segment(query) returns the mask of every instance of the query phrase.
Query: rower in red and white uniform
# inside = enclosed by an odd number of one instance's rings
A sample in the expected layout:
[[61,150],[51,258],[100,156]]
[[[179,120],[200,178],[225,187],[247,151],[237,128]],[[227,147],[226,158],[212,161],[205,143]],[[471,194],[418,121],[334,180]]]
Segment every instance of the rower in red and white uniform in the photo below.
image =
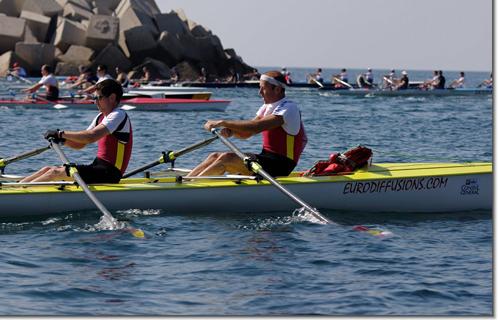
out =
[[[260,79],[260,94],[263,98],[264,103],[257,112],[255,117],[251,120],[208,120],[203,127],[209,131],[213,128],[223,128],[220,132],[223,136],[245,139],[257,134],[262,133],[263,147],[260,154],[247,154],[256,160],[266,172],[273,176],[286,176],[290,174],[298,162],[307,142],[307,137],[301,117],[301,113],[297,105],[285,97],[285,78],[280,71],[270,71],[263,74]],[[211,154],[200,164],[190,172],[188,176],[200,176],[219,175],[227,173],[253,174],[238,156],[230,152],[217,152]]]
[[[82,179],[88,184],[97,183],[118,183],[127,168],[132,153],[133,137],[131,123],[129,118],[125,111],[119,108],[119,103],[123,93],[121,85],[114,80],[108,79],[96,84],[96,94],[95,102],[100,112],[86,130],[78,131],[48,130],[45,134],[45,139],[52,139],[56,143],[61,143],[74,149],[80,149],[91,143],[98,142],[97,156],[90,165],[75,165]],[[71,180],[69,166],[48,166],[25,178],[20,182],[33,182]]]

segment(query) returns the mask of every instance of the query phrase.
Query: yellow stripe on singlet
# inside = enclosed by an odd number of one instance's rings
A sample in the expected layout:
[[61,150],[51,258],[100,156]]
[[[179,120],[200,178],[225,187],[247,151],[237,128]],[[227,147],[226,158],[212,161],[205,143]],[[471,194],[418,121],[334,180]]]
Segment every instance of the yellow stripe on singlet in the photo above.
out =
[[295,137],[291,135],[287,134],[286,143],[287,154],[286,156],[290,159],[294,160],[294,145]]
[[120,171],[123,164],[125,149],[125,144],[118,142],[117,147],[117,152],[115,165],[116,169],[117,167]]

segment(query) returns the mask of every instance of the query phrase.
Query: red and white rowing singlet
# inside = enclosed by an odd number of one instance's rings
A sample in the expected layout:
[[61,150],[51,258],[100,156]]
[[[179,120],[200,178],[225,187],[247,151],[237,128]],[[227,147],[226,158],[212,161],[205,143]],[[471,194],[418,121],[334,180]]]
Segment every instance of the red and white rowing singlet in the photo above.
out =
[[295,103],[284,98],[283,99],[271,104],[265,104],[258,110],[257,115],[259,117],[267,116],[272,114],[282,116],[284,120],[284,124],[277,128],[270,130],[266,130],[262,132],[264,150],[282,155],[292,160],[297,164],[301,154],[305,147],[307,142],[307,138],[304,126],[301,120],[301,115],[299,109]]
[[128,116],[124,110],[117,108],[105,117],[100,113],[96,116],[87,130],[91,130],[99,124],[102,123],[108,129],[111,134],[107,135],[98,141],[98,148],[97,157],[113,165],[124,174],[127,168],[131,156],[133,141],[131,122]]

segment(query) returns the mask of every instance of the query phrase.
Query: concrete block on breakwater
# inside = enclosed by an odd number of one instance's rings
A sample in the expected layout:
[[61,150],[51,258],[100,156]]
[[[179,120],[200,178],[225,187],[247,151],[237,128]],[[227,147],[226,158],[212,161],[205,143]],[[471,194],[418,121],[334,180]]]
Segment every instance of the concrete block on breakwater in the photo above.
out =
[[[234,49],[224,49],[220,39],[208,28],[189,19],[181,9],[162,14],[154,0],[0,0],[0,54],[12,51],[17,54],[6,55],[11,66],[13,62],[18,62],[33,76],[39,76],[40,61],[56,67],[59,76],[74,71],[78,64],[83,64],[94,67],[98,64],[107,64],[111,73],[117,65],[128,71],[137,71],[145,64],[155,61],[150,67],[161,67],[160,75],[171,74],[170,69],[175,68],[179,81],[196,81],[203,68],[212,79],[223,79],[236,73],[243,74],[253,70],[235,54]],[[28,47],[35,49],[44,47],[42,55],[37,58],[26,52]],[[0,67],[0,74],[6,74],[9,65]],[[51,51],[52,57],[47,56]]]

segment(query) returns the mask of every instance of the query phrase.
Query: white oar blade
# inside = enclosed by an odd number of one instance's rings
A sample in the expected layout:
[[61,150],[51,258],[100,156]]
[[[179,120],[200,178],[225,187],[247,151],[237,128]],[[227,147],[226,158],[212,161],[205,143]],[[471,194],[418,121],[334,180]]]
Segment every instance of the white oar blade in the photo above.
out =
[[64,109],[68,108],[68,106],[61,104],[56,104],[52,107],[55,109],[59,109],[57,110]]
[[125,104],[126,105],[121,106],[121,109],[127,111],[136,109],[136,107],[134,106],[129,105]]

